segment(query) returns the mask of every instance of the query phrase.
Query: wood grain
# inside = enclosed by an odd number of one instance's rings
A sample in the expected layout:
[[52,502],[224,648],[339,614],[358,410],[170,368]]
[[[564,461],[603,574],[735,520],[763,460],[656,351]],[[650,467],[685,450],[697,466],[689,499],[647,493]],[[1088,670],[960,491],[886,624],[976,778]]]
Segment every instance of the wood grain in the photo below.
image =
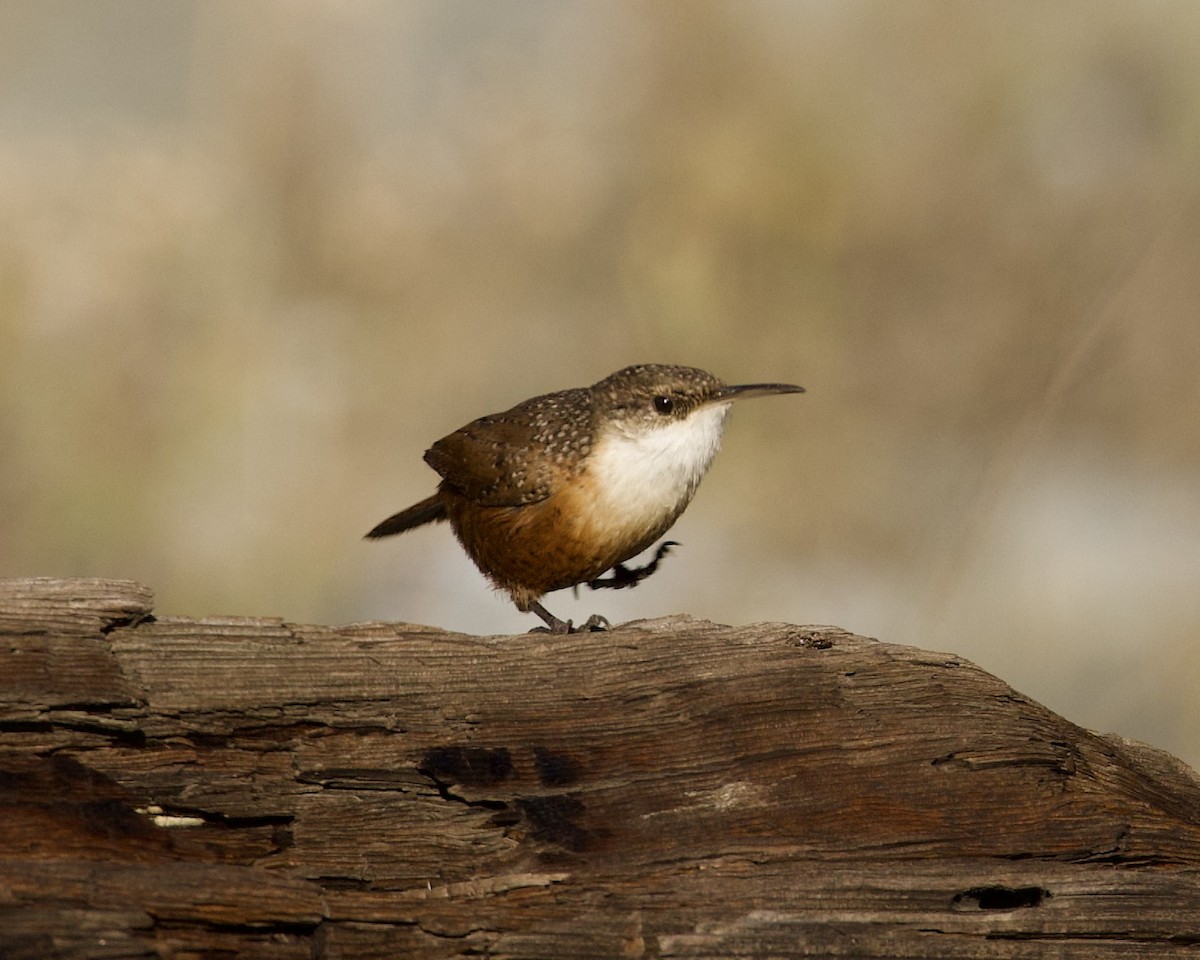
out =
[[0,957],[548,957],[1152,957],[1200,954],[1200,782],[1180,761],[1145,746],[1096,735],[1071,724],[958,657],[878,642],[833,628],[766,623],[735,629],[680,617],[627,624],[607,634],[471,637],[413,625],[372,623],[330,628],[258,618],[154,619],[147,588],[127,581],[0,580]]

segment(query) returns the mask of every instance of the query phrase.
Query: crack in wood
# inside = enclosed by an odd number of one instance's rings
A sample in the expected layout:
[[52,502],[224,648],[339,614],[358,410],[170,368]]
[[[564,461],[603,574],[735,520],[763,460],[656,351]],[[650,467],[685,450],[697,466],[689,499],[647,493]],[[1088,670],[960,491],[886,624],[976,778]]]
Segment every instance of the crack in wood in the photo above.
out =
[[146,612],[126,616],[109,618],[99,632],[103,635],[107,635],[119,629],[128,627],[134,629],[143,624],[156,622],[156,618],[151,613]]

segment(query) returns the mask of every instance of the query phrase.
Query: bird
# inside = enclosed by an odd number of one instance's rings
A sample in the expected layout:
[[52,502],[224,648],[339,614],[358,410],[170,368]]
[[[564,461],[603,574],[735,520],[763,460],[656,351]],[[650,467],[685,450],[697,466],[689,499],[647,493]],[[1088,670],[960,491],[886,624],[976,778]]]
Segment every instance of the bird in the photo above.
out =
[[[632,586],[653,572],[674,541],[666,541],[646,566],[629,570],[623,563],[648,548],[670,528],[688,505],[717,452],[732,403],[745,398],[805,392],[803,387],[789,383],[728,384],[704,370],[680,365],[638,364],[620,370],[591,385],[535,396],[503,412],[482,416],[432,444],[423,459],[442,478],[435,493],[380,522],[365,535],[371,541],[446,520],[464,550],[494,587],[507,593],[519,611],[536,613],[551,634],[574,632],[574,625],[551,614],[540,602],[547,593],[585,583],[594,588]],[[602,630],[610,626],[605,618],[594,614],[581,628]]]

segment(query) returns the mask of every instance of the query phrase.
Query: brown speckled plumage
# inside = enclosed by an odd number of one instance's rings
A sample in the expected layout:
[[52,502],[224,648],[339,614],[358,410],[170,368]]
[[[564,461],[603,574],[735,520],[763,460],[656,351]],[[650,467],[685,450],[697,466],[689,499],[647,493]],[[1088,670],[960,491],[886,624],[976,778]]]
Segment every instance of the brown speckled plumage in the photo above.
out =
[[[520,610],[535,610],[554,627],[565,626],[547,614],[537,601],[545,593],[592,580],[652,544],[684,510],[717,445],[725,408],[739,395],[800,391],[791,385],[729,386],[705,371],[683,366],[639,365],[625,368],[592,385],[534,397],[506,411],[479,418],[433,444],[424,459],[443,478],[436,494],[382,522],[367,535],[373,538],[399,533],[421,524],[448,519],[463,548],[492,583],[508,592]],[[641,440],[672,424],[684,424],[702,408],[720,410],[702,430],[707,448],[694,454],[685,438],[680,449],[639,453]],[[635,475],[642,456],[649,457],[670,482],[660,506],[653,490],[641,490]],[[681,456],[686,474],[681,480],[672,469]],[[594,453],[605,450],[604,470]],[[598,484],[621,487],[620,496]],[[627,501],[633,512],[622,517]]]
[[444,486],[482,506],[516,506],[540,501],[551,495],[558,486],[578,474],[591,449],[595,417],[589,389],[580,388],[532,398],[504,412],[479,418],[438,441],[425,453],[424,460],[442,477]]

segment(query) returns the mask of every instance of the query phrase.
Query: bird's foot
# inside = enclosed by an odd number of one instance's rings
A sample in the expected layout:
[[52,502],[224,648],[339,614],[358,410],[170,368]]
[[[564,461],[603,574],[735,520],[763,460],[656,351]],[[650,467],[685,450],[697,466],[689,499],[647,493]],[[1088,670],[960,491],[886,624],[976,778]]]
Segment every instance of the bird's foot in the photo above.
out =
[[545,633],[555,635],[583,632],[605,631],[611,629],[611,625],[605,617],[594,613],[578,628],[574,627],[573,622],[569,620],[564,621],[554,616],[539,603],[534,603],[529,610],[542,618],[546,626],[532,628],[531,633]]
[[555,618],[555,623],[531,628],[528,632],[534,634],[563,635],[576,632],[571,620],[563,621]]
[[533,628],[530,633],[544,633],[560,635],[573,632],[572,622],[559,619],[549,612],[542,604],[535,602],[529,607],[530,612],[537,614],[544,622],[546,626]]
[[588,587],[594,590],[603,588],[620,589],[636,586],[639,582],[650,576],[657,570],[659,563],[669,552],[671,547],[678,546],[678,542],[672,541],[664,541],[657,549],[652,560],[643,566],[631,568],[619,563],[612,568],[612,575],[607,578],[598,578],[587,582]]

